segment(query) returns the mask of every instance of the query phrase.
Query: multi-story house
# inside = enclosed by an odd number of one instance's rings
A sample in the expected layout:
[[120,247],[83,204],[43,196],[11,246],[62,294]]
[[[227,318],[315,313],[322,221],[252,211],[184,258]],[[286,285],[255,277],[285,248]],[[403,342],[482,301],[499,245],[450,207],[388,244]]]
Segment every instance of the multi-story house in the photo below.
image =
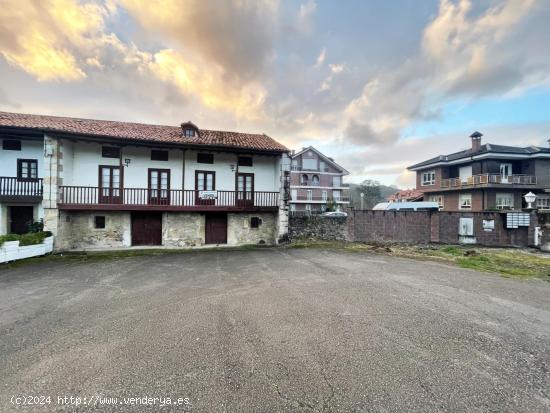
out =
[[518,210],[526,206],[523,196],[530,191],[537,195],[536,208],[550,208],[550,148],[532,146],[518,147],[481,143],[482,134],[476,131],[470,136],[472,148],[447,155],[442,155],[411,166],[407,169],[416,172],[416,188],[425,193],[424,200],[438,202],[442,211]]
[[291,211],[310,212],[324,212],[329,203],[333,203],[338,208],[349,203],[349,186],[343,183],[343,177],[350,173],[339,165],[331,158],[324,155],[316,149],[311,147],[304,148],[299,152],[291,155],[291,171],[290,190],[291,194],[289,202]]
[[123,247],[139,245],[194,246],[205,244],[237,244],[274,243],[287,232],[287,208],[284,184],[289,180],[290,160],[285,147],[266,135],[217,131],[201,129],[189,121],[179,127],[22,114],[0,112],[0,233],[26,233],[28,223],[43,219],[45,229],[54,232],[56,249]]

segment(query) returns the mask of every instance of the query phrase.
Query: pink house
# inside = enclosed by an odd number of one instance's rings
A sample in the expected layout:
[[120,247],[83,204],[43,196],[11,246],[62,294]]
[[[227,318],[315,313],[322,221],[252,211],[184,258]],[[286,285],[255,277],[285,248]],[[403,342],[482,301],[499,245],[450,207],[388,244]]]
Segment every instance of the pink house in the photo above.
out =
[[349,204],[349,186],[343,183],[343,177],[350,173],[339,165],[331,158],[326,156],[316,149],[311,146],[303,149],[299,152],[291,155],[291,180],[290,184],[291,196],[289,202],[291,212],[295,211],[320,212],[326,211],[328,203],[332,203],[336,204],[337,208]]

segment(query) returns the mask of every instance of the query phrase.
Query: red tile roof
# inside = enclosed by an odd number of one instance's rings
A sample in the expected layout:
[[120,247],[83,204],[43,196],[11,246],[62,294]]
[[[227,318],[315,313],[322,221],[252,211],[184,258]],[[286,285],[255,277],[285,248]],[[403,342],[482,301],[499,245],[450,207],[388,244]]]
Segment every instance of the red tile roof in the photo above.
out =
[[4,112],[0,112],[0,127],[18,128],[49,132],[54,132],[81,135],[85,135],[156,143],[223,147],[275,152],[286,152],[287,148],[270,137],[264,134],[255,134],[199,129],[199,136],[193,137],[183,137],[181,127],[124,122],[50,116]]
[[418,200],[423,197],[423,192],[419,190],[413,189],[405,189],[407,190],[402,190],[395,193],[386,198],[389,202],[404,201],[414,201]]

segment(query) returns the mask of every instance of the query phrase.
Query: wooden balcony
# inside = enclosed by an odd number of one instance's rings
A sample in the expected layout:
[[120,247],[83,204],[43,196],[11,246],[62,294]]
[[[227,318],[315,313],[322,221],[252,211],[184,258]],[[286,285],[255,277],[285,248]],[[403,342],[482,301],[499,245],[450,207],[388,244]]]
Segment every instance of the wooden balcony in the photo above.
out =
[[60,186],[60,195],[58,205],[59,209],[72,210],[137,210],[180,211],[276,211],[279,206],[279,192],[272,192],[256,191],[252,192],[224,191],[170,190],[156,190],[144,188],[107,188],[76,186]]
[[0,177],[0,201],[5,202],[39,202],[42,200],[43,190],[43,182],[42,178],[28,178],[6,177]]
[[440,187],[443,188],[460,188],[467,187],[465,188],[480,186],[494,186],[498,187],[515,186],[533,186],[537,184],[537,180],[536,176],[528,175],[512,175],[505,177],[500,174],[482,174],[478,175],[474,175],[466,178],[456,178],[442,179]]

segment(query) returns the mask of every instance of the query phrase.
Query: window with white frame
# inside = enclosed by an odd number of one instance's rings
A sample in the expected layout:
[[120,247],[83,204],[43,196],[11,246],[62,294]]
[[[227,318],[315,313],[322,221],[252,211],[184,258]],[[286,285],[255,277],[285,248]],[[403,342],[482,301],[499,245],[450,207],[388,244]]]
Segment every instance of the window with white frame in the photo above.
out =
[[423,186],[434,185],[435,183],[435,171],[425,171],[427,172],[423,172],[421,176],[421,185]]
[[459,194],[459,209],[471,209],[472,203],[472,196],[469,192],[464,194]]
[[305,208],[306,213],[311,213],[311,204],[307,204],[306,203]]
[[443,208],[444,206],[444,196],[442,195],[430,195],[428,199],[429,202],[437,202],[439,206],[439,208]]
[[307,190],[307,200],[312,200],[312,190]]
[[550,195],[538,195],[536,199],[536,207],[539,209],[550,209]]
[[333,198],[335,201],[339,201],[341,197],[341,191],[339,190],[333,190]]
[[327,195],[327,191],[325,190],[323,190],[322,193],[322,199],[323,201],[327,201],[328,197]]
[[514,206],[514,194],[512,193],[497,193],[496,196],[496,203],[495,205],[497,209],[512,209]]
[[341,177],[339,176],[333,176],[333,187],[340,187],[341,185]]
[[289,205],[290,211],[290,212],[294,212],[296,209],[296,208],[295,204],[291,204]]
[[317,170],[317,159],[315,158],[302,158],[302,165],[303,169],[312,170]]

